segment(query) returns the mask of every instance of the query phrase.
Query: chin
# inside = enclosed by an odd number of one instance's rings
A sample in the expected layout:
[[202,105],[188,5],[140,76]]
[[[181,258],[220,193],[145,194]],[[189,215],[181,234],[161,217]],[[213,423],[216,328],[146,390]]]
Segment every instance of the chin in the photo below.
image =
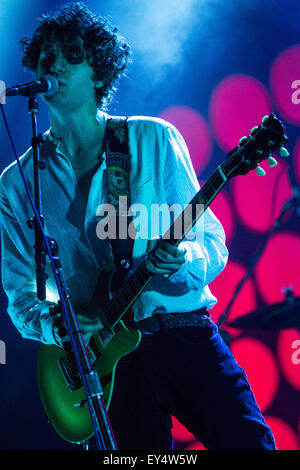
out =
[[61,92],[60,94],[60,90],[59,90],[54,94],[49,96],[45,95],[41,95],[44,101],[49,104],[53,105],[56,104],[60,104],[65,103],[67,102],[65,98],[63,98]]

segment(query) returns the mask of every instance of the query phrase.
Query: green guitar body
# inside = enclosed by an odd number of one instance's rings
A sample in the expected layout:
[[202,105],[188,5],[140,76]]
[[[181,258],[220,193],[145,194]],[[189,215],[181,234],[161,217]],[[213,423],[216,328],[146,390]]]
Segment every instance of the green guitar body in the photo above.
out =
[[[65,351],[60,346],[41,344],[38,361],[38,379],[39,389],[44,408],[53,427],[65,440],[75,443],[80,443],[89,439],[94,433],[85,393],[83,386],[71,392],[57,361],[65,355]],[[94,334],[90,341],[89,348],[92,353],[91,357],[93,368],[99,376],[103,392],[103,396],[106,408],[108,411],[112,396],[117,365],[120,359],[137,348],[141,340],[141,333],[137,330],[129,330],[121,319],[114,328],[114,335],[108,344],[104,347],[98,333]],[[109,301],[109,289],[111,276],[113,268],[110,264],[103,272],[99,279],[99,285],[101,286],[102,304]]]
[[[76,443],[83,442],[88,439],[93,435],[93,429],[85,393],[83,387],[71,392],[63,375],[58,365],[58,359],[64,355],[64,350],[57,346],[43,344],[40,349],[38,363],[38,375],[39,389],[43,404],[50,421],[56,430],[65,440]],[[92,337],[94,352],[96,346],[98,353],[97,358],[92,368],[97,371],[102,385],[104,401],[108,411],[111,400],[116,369],[118,363],[121,358],[137,348],[141,339],[141,333],[136,330],[129,331],[121,321],[115,331],[115,335],[107,346],[103,347],[100,339],[97,334]],[[77,405],[84,402],[83,407]]]

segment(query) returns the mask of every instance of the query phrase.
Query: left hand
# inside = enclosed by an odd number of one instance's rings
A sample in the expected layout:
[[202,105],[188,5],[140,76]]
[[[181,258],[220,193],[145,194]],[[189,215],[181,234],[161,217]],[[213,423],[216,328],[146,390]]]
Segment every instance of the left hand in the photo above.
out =
[[152,272],[158,274],[172,274],[180,269],[180,268],[186,261],[185,257],[186,249],[182,250],[167,241],[163,242],[162,246],[156,249],[154,248],[158,240],[156,239],[154,240],[148,240],[147,251],[147,256],[145,260],[146,267]]

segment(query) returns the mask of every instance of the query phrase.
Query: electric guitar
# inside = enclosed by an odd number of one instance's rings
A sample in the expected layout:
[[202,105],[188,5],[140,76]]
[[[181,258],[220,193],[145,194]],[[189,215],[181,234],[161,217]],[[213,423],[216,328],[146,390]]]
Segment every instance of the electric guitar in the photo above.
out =
[[[120,359],[137,348],[141,340],[141,333],[137,330],[129,330],[124,323],[124,317],[130,310],[136,300],[155,275],[146,268],[144,260],[112,298],[109,289],[113,266],[108,266],[100,275],[101,293],[104,298],[100,316],[105,327],[92,336],[88,347],[94,370],[98,373],[103,391],[106,408],[109,409],[113,389],[116,367]],[[38,379],[40,393],[44,407],[50,421],[58,433],[67,441],[79,443],[89,439],[93,434],[93,430],[85,394],[72,359],[72,352],[68,352],[58,346],[41,344],[38,362]],[[229,152],[224,162],[219,165],[190,203],[193,208],[197,207],[202,209],[193,212],[191,225],[180,232],[180,237],[174,236],[185,217],[186,208],[157,243],[159,244],[165,239],[177,246],[189,232],[227,182],[232,178],[238,175],[245,175],[251,170],[257,168],[258,175],[264,175],[264,170],[258,165],[262,161],[268,159],[271,167],[278,162],[270,155],[275,151],[280,149],[280,156],[288,156],[287,152],[283,146],[288,140],[285,134],[285,129],[275,115],[264,116],[261,124],[253,128],[249,136],[243,137],[235,148]]]

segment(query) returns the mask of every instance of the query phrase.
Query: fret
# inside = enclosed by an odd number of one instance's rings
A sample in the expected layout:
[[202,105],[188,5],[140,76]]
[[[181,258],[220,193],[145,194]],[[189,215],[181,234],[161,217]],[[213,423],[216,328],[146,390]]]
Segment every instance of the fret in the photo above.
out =
[[104,315],[111,326],[114,326],[121,318],[134,302],[141,292],[150,281],[154,275],[148,271],[143,261],[140,266],[136,270],[128,281],[119,290],[111,301],[108,307],[104,312]]
[[125,300],[117,294],[116,294],[114,298],[112,299],[107,308],[104,312],[104,315],[106,319],[111,327],[118,321],[118,318],[122,316],[123,311],[126,307],[127,304]]
[[132,291],[132,295],[134,295],[139,292],[140,288],[143,283],[139,282],[140,285],[138,285],[137,277],[136,274],[130,278],[128,282],[128,289]]
[[133,276],[135,281],[138,286],[139,291],[140,289],[140,288],[144,283],[146,280],[146,279],[148,272],[144,266],[143,267],[143,264],[138,267]]
[[224,180],[224,176],[226,178],[221,169],[217,169],[209,179],[203,186],[200,190],[198,194],[196,195],[196,199],[198,204],[204,204],[205,208],[206,208],[218,193],[223,187],[227,179]]
[[208,188],[206,191],[206,188],[207,182],[200,190],[190,203],[195,204],[203,204],[205,208],[206,207],[208,198],[209,197],[207,194]]
[[[125,288],[124,286],[122,289],[122,302],[125,301],[125,305],[123,305],[121,304],[122,309],[124,306],[124,309],[131,300],[132,296],[130,294],[130,285],[128,281]],[[119,299],[118,297],[118,302],[120,303]]]

